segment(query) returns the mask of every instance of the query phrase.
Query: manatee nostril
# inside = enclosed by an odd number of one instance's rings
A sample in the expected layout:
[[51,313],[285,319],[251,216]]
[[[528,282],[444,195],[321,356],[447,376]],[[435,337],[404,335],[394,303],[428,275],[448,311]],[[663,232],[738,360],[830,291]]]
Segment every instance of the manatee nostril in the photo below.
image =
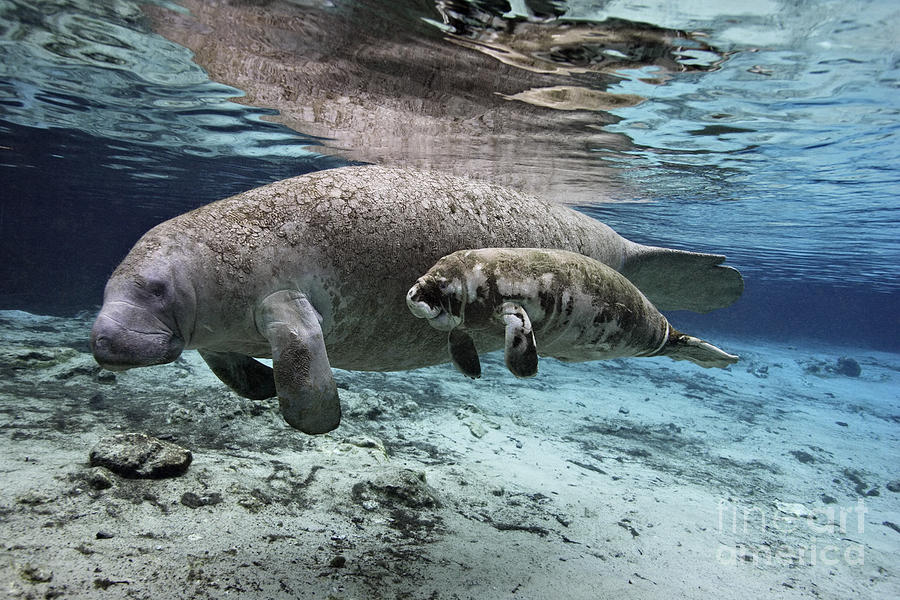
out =
[[104,336],[97,336],[91,340],[91,349],[95,357],[101,357],[110,354],[111,350],[111,344],[109,339]]
[[415,317],[421,318],[430,319],[437,317],[441,310],[428,300],[427,287],[423,286],[421,282],[418,282],[408,291],[406,300],[408,307]]

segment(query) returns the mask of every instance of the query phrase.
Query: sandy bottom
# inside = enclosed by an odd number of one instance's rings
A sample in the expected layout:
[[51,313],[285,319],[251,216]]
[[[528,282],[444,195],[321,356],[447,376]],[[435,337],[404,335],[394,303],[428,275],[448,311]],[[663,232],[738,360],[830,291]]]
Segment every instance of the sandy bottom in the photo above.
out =
[[[707,370],[661,358],[569,365],[543,359],[537,379],[518,381],[503,369],[501,357],[485,357],[484,378],[474,383],[446,366],[393,374],[336,372],[344,405],[344,424],[333,434],[310,438],[285,426],[274,402],[239,399],[215,379],[195,353],[188,352],[174,364],[113,374],[98,370],[85,345],[90,320],[39,317],[19,312],[0,312],[0,595],[27,598],[301,598],[334,599],[861,598],[900,597],[900,356],[857,349],[776,346],[759,341],[712,339],[743,359],[729,370]],[[102,437],[121,432],[145,432],[191,449],[193,462],[185,475],[161,480],[111,478],[112,487],[99,490],[88,462],[89,451]],[[836,372],[839,357],[853,357],[862,368],[858,378]]]

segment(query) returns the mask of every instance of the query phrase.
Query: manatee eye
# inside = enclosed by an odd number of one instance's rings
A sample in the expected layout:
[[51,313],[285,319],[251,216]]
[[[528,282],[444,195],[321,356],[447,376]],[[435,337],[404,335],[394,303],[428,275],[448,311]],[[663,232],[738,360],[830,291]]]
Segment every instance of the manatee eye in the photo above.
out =
[[167,284],[165,281],[157,279],[149,279],[142,277],[136,279],[137,285],[145,292],[151,295],[155,298],[161,299],[166,296],[167,288]]
[[150,282],[146,289],[149,293],[158,298],[165,296],[166,287],[164,283],[160,282]]

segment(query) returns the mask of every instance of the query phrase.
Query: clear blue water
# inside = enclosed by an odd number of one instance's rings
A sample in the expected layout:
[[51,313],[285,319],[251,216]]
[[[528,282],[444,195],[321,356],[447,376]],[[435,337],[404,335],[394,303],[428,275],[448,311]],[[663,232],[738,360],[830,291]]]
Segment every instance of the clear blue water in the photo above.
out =
[[[413,48],[436,44],[445,52],[485,54],[513,21],[552,27],[552,17],[579,23],[648,23],[666,30],[671,43],[666,60],[643,60],[640,44],[601,52],[587,41],[564,56],[552,48],[533,53],[539,61],[568,69],[570,85],[643,98],[643,102],[599,112],[558,112],[573,128],[599,130],[616,144],[589,143],[572,159],[576,173],[605,169],[615,173],[608,202],[579,203],[579,209],[605,221],[629,238],[648,243],[724,253],[746,276],[747,292],[736,306],[708,315],[678,315],[693,328],[788,339],[803,337],[900,351],[898,196],[900,189],[900,145],[898,141],[900,9],[891,0],[826,2],[439,2],[363,3],[398,20],[398,30],[369,33]],[[191,17],[174,3],[103,2],[71,1],[14,2],[0,1],[0,256],[0,307],[64,315],[97,307],[106,276],[142,232],[157,222],[201,204],[283,177],[348,163],[342,144],[273,122],[278,111],[239,103],[245,92],[213,80],[187,49],[154,32],[151,10]],[[496,90],[475,84],[456,93],[467,101],[495,102]],[[398,64],[366,57],[358,66],[374,80]],[[355,4],[337,1],[332,26],[367,27],[343,18]],[[308,10],[303,3],[245,10],[281,15]],[[548,76],[522,68],[524,90]],[[445,35],[482,43],[481,51],[446,41]],[[523,165],[537,142],[519,139]],[[590,72],[603,59],[617,63],[613,69]],[[431,164],[454,160],[436,153],[426,157]],[[504,106],[533,111],[533,106],[508,100]],[[215,35],[198,27],[195,36]],[[430,150],[415,148],[416,159]],[[509,156],[497,162],[509,168]]]

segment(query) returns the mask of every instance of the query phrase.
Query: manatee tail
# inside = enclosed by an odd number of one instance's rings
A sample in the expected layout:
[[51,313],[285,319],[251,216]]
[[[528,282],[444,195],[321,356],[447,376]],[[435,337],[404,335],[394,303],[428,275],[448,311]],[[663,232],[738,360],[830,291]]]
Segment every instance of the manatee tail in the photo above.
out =
[[670,334],[669,341],[659,354],[677,360],[687,360],[705,368],[723,368],[738,361],[740,357],[728,353],[715,346],[698,338],[677,332],[673,329]]
[[621,273],[625,276],[660,310],[689,310],[702,313],[729,306],[741,296],[744,286],[742,277],[736,269],[721,265],[726,256],[691,252],[634,244],[627,254]]

